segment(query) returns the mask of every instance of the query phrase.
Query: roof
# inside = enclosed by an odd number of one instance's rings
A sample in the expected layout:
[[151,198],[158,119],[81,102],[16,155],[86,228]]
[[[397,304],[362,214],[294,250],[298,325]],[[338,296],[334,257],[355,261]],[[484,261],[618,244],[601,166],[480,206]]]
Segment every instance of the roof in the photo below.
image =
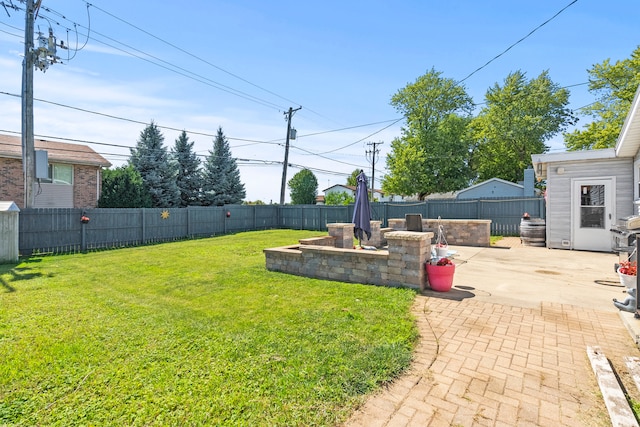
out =
[[[65,143],[40,139],[34,139],[34,145],[36,150],[47,150],[49,162],[53,162],[84,165],[103,167],[108,167],[112,164],[91,148],[85,145]],[[0,157],[18,159],[22,159],[22,141],[20,136],[16,136],[0,134]]]
[[566,152],[539,154],[535,154],[531,156],[536,176],[541,179],[546,179],[547,173],[547,166],[549,163],[560,162],[569,162],[595,160],[599,160],[615,158],[617,157],[614,149],[608,148],[609,149],[590,150],[586,150]]
[[636,92],[631,107],[623,124],[622,129],[618,137],[615,149],[616,155],[619,157],[634,157],[640,148],[640,84]]
[[498,182],[519,188],[519,189],[523,189],[524,187],[523,185],[515,183],[498,178],[490,178],[490,179],[483,181],[479,183],[458,191],[457,195],[458,194],[466,192],[475,188],[484,186],[492,182]]
[[[326,191],[333,189],[337,187],[350,190],[355,193],[358,187],[344,184],[336,184],[323,190],[326,194]],[[379,193],[383,194],[383,190],[376,189],[372,191],[375,193]],[[368,191],[371,192],[371,188],[368,188]]]

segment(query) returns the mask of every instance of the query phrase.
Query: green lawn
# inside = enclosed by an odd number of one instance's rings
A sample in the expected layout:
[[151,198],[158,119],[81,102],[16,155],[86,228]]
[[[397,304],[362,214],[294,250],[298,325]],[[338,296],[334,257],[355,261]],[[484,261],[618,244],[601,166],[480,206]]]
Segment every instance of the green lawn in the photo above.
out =
[[16,265],[0,265],[0,425],[164,425],[303,426],[340,424],[362,401],[367,393],[398,375],[408,366],[417,332],[409,310],[415,294],[410,290],[321,281],[266,271],[263,248],[296,243],[299,238],[323,235],[319,232],[275,230],[125,249],[60,256],[32,257]]

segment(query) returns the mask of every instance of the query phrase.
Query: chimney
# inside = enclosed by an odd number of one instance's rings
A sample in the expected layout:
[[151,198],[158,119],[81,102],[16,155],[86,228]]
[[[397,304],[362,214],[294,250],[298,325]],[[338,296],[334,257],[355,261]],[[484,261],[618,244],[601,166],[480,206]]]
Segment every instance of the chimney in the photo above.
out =
[[535,179],[535,175],[534,170],[530,167],[524,170],[523,197],[533,197],[535,194],[535,185],[534,187]]

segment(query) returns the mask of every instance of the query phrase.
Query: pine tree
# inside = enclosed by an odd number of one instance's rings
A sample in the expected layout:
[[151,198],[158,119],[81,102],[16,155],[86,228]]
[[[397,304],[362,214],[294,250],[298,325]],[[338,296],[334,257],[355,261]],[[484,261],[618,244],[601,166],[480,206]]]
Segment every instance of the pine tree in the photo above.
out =
[[230,147],[228,141],[223,132],[221,127],[219,127],[214,143],[213,151],[210,151],[205,161],[203,173],[203,183],[202,188],[203,206],[213,205],[236,204],[242,202],[246,195],[244,184],[240,180],[240,174],[235,160],[231,155]]
[[156,125],[152,122],[141,133],[138,141],[136,147],[131,148],[130,164],[136,169],[142,178],[146,191],[150,194],[152,201],[152,207],[177,207],[180,202],[180,193],[176,183],[176,177],[177,169],[170,159],[166,147],[163,146],[164,138]]
[[201,204],[200,187],[201,184],[200,161],[193,149],[194,142],[190,142],[185,131],[183,131],[175,142],[175,146],[172,150],[172,158],[177,162],[178,171],[176,183],[180,192],[180,207],[196,206]]

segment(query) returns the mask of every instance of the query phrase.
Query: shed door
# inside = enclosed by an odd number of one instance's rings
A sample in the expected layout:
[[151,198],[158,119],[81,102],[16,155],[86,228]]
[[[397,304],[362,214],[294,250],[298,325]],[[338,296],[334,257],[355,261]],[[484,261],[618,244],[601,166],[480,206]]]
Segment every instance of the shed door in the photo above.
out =
[[573,184],[573,213],[572,217],[574,249],[611,252],[611,238],[610,229],[612,224],[614,200],[613,193],[613,178],[601,179],[575,180]]

